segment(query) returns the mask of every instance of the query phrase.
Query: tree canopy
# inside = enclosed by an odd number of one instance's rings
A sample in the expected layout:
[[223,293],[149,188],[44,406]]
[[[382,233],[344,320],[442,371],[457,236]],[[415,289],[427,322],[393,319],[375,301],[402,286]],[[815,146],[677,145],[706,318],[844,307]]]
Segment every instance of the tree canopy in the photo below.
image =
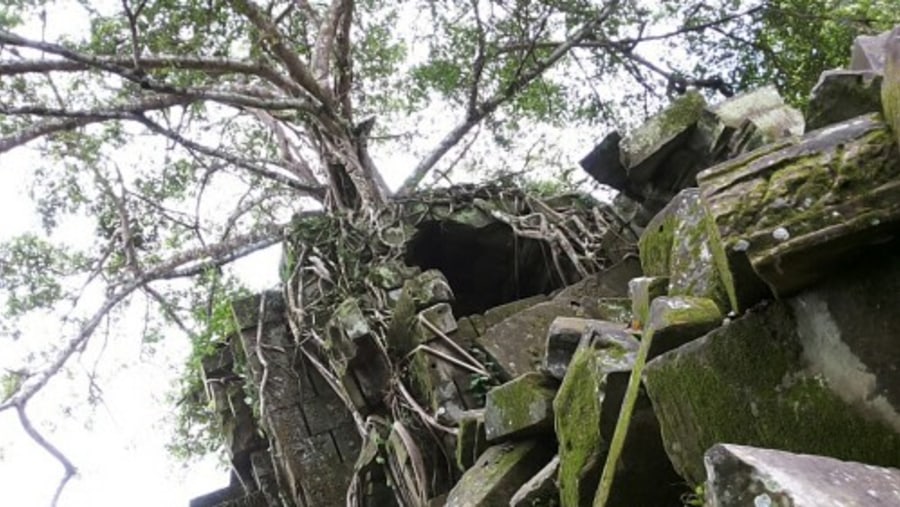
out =
[[[141,338],[149,348],[173,327],[198,344],[211,335],[219,302],[240,289],[227,267],[230,262],[277,243],[292,215],[308,209],[372,216],[391,195],[414,192],[424,181],[452,182],[464,167],[490,162],[473,153],[512,152],[528,160],[527,132],[542,128],[589,128],[597,136],[652,112],[667,96],[691,87],[722,96],[773,81],[787,98],[800,106],[821,70],[844,64],[853,36],[881,31],[897,21],[897,0],[726,0],[707,2],[616,0],[340,0],[123,0],[119,2],[9,0],[0,7],[0,179],[25,188],[39,223],[19,234],[0,237],[0,340],[41,343],[29,334],[29,322],[46,318],[58,325],[50,348],[33,350],[1,376],[0,412],[16,411],[30,438],[64,464],[66,483],[76,468],[27,418],[27,403],[89,346],[98,329],[128,314],[128,307],[146,308]],[[386,172],[377,162],[398,159],[418,161]]]

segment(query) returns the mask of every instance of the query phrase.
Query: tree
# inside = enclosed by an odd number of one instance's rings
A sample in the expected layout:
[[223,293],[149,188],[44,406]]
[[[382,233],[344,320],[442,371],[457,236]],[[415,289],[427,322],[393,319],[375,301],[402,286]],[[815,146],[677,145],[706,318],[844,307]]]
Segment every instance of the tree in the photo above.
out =
[[[90,2],[52,3],[41,0],[12,0],[0,8],[0,161],[35,153],[34,168],[4,166],[2,177],[26,180],[42,226],[0,244],[4,339],[21,339],[21,324],[36,316],[58,320],[62,339],[50,349],[3,376],[0,411],[16,411],[30,437],[65,466],[57,497],[76,468],[27,418],[28,403],[86,347],[101,325],[121,319],[129,305],[147,305],[144,343],[152,343],[166,326],[174,326],[197,342],[208,328],[219,302],[237,289],[227,270],[228,263],[279,242],[290,215],[310,208],[374,218],[391,193],[373,159],[390,150],[411,150],[422,156],[395,193],[412,193],[431,172],[446,179],[475,143],[506,150],[525,126],[621,124],[655,107],[670,90],[691,86],[723,94],[773,78],[793,94],[809,84],[813,71],[791,81],[785,59],[819,46],[831,54],[846,54],[847,36],[876,25],[840,24],[823,36],[834,45],[810,44],[808,31],[794,32],[788,20],[827,13],[828,0],[781,2],[664,2],[565,0],[284,0],[259,4],[249,0],[126,1],[96,9]],[[444,117],[436,125],[447,130],[432,148],[422,151],[415,139],[432,124],[437,110]],[[882,7],[878,2],[835,2],[864,17]],[[83,30],[55,35],[70,17],[87,22]],[[92,232],[73,239],[64,233],[73,227]],[[666,55],[652,48],[682,48]],[[478,140],[482,130],[492,134],[487,141]]]

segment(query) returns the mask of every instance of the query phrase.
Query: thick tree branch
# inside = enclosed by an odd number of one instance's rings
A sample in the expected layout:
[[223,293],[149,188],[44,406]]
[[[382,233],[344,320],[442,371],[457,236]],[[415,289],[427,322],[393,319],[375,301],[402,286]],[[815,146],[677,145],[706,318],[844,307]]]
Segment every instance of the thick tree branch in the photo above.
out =
[[554,64],[562,58],[574,47],[588,36],[593,36],[595,31],[614,11],[618,6],[620,0],[612,0],[606,4],[594,18],[585,24],[564,42],[560,44],[544,59],[539,61],[529,70],[521,73],[516,79],[508,84],[487,100],[475,108],[474,114],[467,114],[466,119],[453,128],[439,143],[437,147],[421,161],[399,189],[398,194],[402,195],[410,193],[446,153],[451,149],[477,124],[501,105],[509,100]]

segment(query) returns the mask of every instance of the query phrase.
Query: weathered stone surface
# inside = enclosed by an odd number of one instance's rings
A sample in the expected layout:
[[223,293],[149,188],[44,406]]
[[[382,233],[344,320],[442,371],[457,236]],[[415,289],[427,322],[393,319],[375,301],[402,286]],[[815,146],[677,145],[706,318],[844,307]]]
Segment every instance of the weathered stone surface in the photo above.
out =
[[698,177],[703,196],[716,223],[739,293],[743,284],[756,284],[739,265],[741,255],[746,255],[755,272],[780,296],[786,296],[816,281],[836,267],[852,252],[859,252],[872,242],[883,240],[885,234],[895,230],[900,219],[900,154],[888,128],[875,116],[866,116],[807,134],[803,138],[766,147],[740,158],[703,171]]
[[409,293],[417,309],[421,310],[439,303],[448,303],[454,301],[454,296],[447,280],[441,272],[434,269],[430,269],[425,271],[414,278],[409,283],[405,288]]
[[881,98],[885,120],[891,127],[894,134],[895,143],[900,143],[900,24],[887,35],[884,47],[885,58],[884,79],[881,90]]
[[355,298],[348,298],[338,305],[326,326],[326,345],[329,358],[336,366],[336,372],[340,375],[344,374],[347,366],[357,355],[357,341],[371,336],[371,329]]
[[857,36],[854,40],[851,50],[851,55],[849,69],[857,71],[874,71],[880,73],[883,71],[885,63],[885,44],[887,40],[889,32],[885,32],[876,36],[865,35]]
[[372,267],[369,276],[372,282],[383,289],[390,290],[401,288],[405,280],[416,277],[419,273],[419,268],[411,266],[407,266],[397,261],[386,263]]
[[586,335],[589,339],[593,334],[606,330],[619,330],[624,329],[626,325],[595,320],[572,317],[557,317],[551,324],[547,334],[546,351],[543,364],[544,371],[554,378],[561,380],[565,375],[566,369],[575,351]]
[[[419,317],[416,326],[418,340],[418,344],[426,343],[439,335],[431,327],[435,328],[445,335],[447,335],[457,330],[458,326],[453,314],[452,307],[447,303],[438,303],[419,312]],[[421,320],[427,321],[427,324]]]
[[753,115],[745,120],[728,142],[727,157],[732,158],[785,138],[802,135],[805,129],[805,121],[801,112],[789,106],[785,105]]
[[618,298],[598,298],[596,305],[597,320],[629,325],[633,320],[632,307],[630,298],[622,297]]
[[645,334],[653,333],[653,339],[647,358],[653,358],[663,353],[678,347],[720,326],[724,317],[715,302],[709,299],[686,296],[662,296],[654,299],[650,306],[649,317],[645,327]]
[[[774,86],[766,86],[740,94],[705,109],[698,123],[697,139],[693,143],[708,147],[707,162],[718,162],[736,155],[739,151],[747,149],[746,141],[735,137],[745,127],[745,123],[752,124],[762,137],[754,141],[760,143],[771,142],[794,133],[802,133],[802,115],[786,105]],[[772,122],[784,125],[785,129],[772,128]],[[799,132],[795,127],[799,117],[800,126]]]
[[488,446],[484,428],[484,409],[464,411],[459,420],[456,453],[456,462],[460,470],[465,471],[472,467],[478,458]]
[[668,170],[660,163],[688,139],[706,104],[702,96],[696,92],[690,92],[677,99],[664,110],[654,116],[640,127],[623,137],[620,142],[620,156],[629,180],[639,185],[645,184],[653,179],[657,170]]
[[599,273],[594,274],[582,280],[563,289],[554,296],[553,300],[574,306],[581,309],[584,317],[602,319],[601,309],[597,308],[598,301],[602,298],[616,297],[614,298],[629,297],[628,284],[631,279],[642,275],[640,259],[636,256],[632,255],[626,257],[619,262]]
[[558,471],[559,463],[559,456],[557,455],[533,477],[526,482],[513,496],[509,502],[509,507],[524,507],[545,506],[550,507],[558,504],[559,492],[555,482]]
[[715,224],[701,199],[699,189],[691,188],[682,191],[650,222],[641,237],[639,245],[643,272],[649,276],[663,276],[669,278],[668,294],[674,296],[684,295],[712,299],[724,312],[737,307],[736,295],[730,294],[731,276],[725,255],[716,255],[724,250],[714,245],[719,241],[715,228]]
[[861,115],[879,112],[882,110],[881,89],[883,77],[881,73],[868,70],[853,71],[843,70],[830,70],[822,73],[817,84],[813,88],[807,110],[807,121],[806,130],[811,131],[830,125],[852,119]]
[[529,372],[538,370],[542,364],[547,329],[555,318],[561,316],[578,316],[579,308],[554,300],[540,303],[524,310],[487,329],[483,335],[477,338],[478,345],[486,351],[500,370],[510,378],[516,377]]
[[714,507],[777,505],[789,505],[794,507],[847,506],[885,507],[900,505],[900,470],[893,468],[881,468],[859,463],[841,461],[825,457],[728,444],[714,446],[705,454],[705,464],[708,478],[706,493],[707,505]]
[[[232,310],[236,321],[239,323],[241,330],[257,327],[259,321],[260,299],[261,295],[257,294],[236,300],[232,302]],[[263,323],[270,323],[282,321],[284,319],[285,305],[283,297],[280,291],[271,290],[267,291],[262,294],[266,299],[265,306],[265,311],[262,319]]]
[[439,341],[428,344],[428,350],[421,348],[414,353],[409,369],[409,374],[412,388],[419,399],[424,401],[431,414],[437,416],[440,421],[450,424],[456,424],[465,410],[477,407],[473,395],[467,392],[468,377],[472,374],[440,356],[447,356],[461,361],[454,349]]
[[554,380],[539,373],[531,372],[490,390],[487,394],[484,415],[485,434],[488,441],[493,442],[519,437],[553,432],[553,401],[558,386]]
[[668,291],[669,281],[668,277],[658,276],[645,276],[632,279],[629,283],[629,291],[632,303],[632,313],[635,320],[635,324],[639,327],[643,327],[646,323],[649,317],[649,311],[651,302],[656,298],[666,295]]
[[499,323],[505,319],[519,312],[537,304],[545,301],[549,298],[542,294],[532,296],[510,302],[489,309],[484,312],[484,322],[486,327],[490,327]]
[[619,150],[621,135],[616,131],[612,131],[601,142],[594,147],[592,151],[579,162],[580,166],[598,182],[623,192],[633,198],[638,197],[629,186],[626,171],[620,159]]
[[886,466],[900,465],[900,434],[884,423],[873,419],[870,414],[847,403],[834,393],[827,379],[810,368],[796,322],[787,304],[778,302],[752,312],[698,339],[660,356],[647,364],[643,378],[659,421],[666,450],[676,470],[691,484],[704,481],[703,452],[720,441],[818,454]]
[[[613,434],[624,394],[639,346],[635,338],[624,331],[608,331],[596,336],[577,351],[554,403],[556,432],[560,443],[560,464],[559,481],[561,506],[573,506],[590,505],[593,500],[608,447]],[[627,507],[637,505],[673,505],[680,493],[676,487],[679,481],[664,452],[656,419],[646,395],[640,394],[629,427],[630,434],[638,436],[626,441],[617,477],[608,506],[613,507]]]
[[[388,464],[394,481],[393,488],[403,500],[402,505],[423,505],[431,498],[438,497],[448,492],[451,488],[454,474],[452,461],[447,460],[446,452],[442,445],[436,445],[433,434],[427,430],[406,425],[399,421],[394,421],[387,439]],[[345,501],[334,503],[316,505],[345,505]],[[423,471],[427,471],[430,475],[426,477],[422,476]]]
[[513,443],[509,442],[490,447],[481,456],[472,468],[468,470],[450,492],[446,503],[446,507],[499,507],[508,505],[509,500],[521,486],[542,468],[555,453],[554,447],[546,442],[535,440],[527,440]]

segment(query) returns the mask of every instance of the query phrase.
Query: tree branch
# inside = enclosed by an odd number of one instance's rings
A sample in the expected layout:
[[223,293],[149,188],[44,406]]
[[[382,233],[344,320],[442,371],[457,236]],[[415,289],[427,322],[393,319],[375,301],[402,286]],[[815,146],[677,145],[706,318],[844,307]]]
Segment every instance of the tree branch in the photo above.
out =
[[51,502],[51,507],[56,506],[64,488],[67,484],[77,473],[77,469],[71,461],[56,447],[52,444],[42,435],[33,426],[25,411],[25,403],[15,404],[20,423],[26,434],[62,465],[64,469],[64,474],[58,485]]

